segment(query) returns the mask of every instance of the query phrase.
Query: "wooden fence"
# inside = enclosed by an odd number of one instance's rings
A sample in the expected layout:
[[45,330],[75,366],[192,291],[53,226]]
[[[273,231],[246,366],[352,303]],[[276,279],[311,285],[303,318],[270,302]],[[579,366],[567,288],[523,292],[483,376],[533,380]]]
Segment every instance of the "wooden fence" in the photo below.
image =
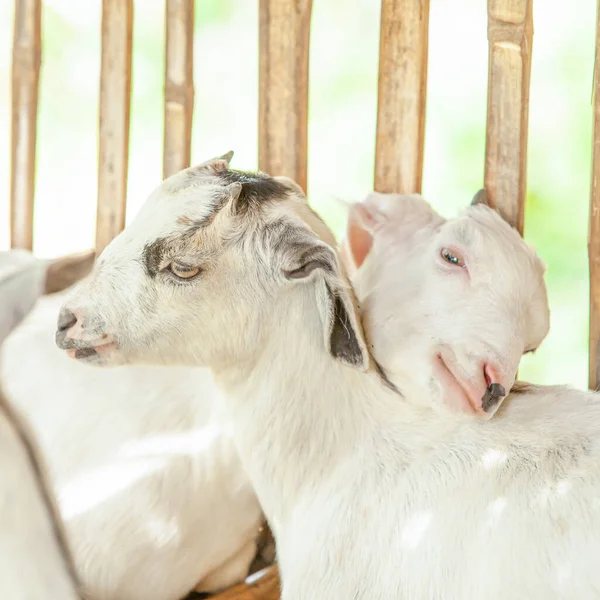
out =
[[[427,77],[429,0],[382,0],[374,188],[380,192],[421,192]],[[488,0],[489,71],[484,184],[491,202],[519,231],[523,233],[526,178],[529,89],[533,31],[532,0]],[[312,0],[260,0],[259,167],[265,172],[289,175],[307,189],[309,38]],[[98,184],[96,247],[99,252],[125,225],[131,86],[133,0],[103,0],[99,135]],[[11,246],[32,249],[36,128],[41,50],[41,22],[42,0],[15,0],[12,84],[11,179]],[[166,0],[165,23],[166,39],[163,172],[165,177],[189,165],[194,91],[192,74],[194,0]],[[589,384],[593,389],[600,380],[597,348],[600,336],[600,63],[596,63],[594,77],[594,134],[589,236],[590,308]],[[600,21],[597,22],[596,53],[600,42]]]
[[[429,0],[382,0],[374,188],[380,192],[421,192],[427,79]],[[523,233],[526,180],[529,89],[533,31],[532,0],[488,0],[489,71],[484,184],[492,203]],[[307,188],[309,38],[312,0],[260,0],[259,131],[259,167],[266,172],[286,174]],[[131,90],[133,0],[103,0],[96,247],[100,252],[125,224]],[[42,0],[15,0],[12,82],[11,179],[11,247],[32,249],[37,108],[41,50],[41,22]],[[165,177],[189,165],[194,91],[192,71],[194,0],[165,0],[166,61],[165,68],[163,173]],[[590,307],[589,386],[595,389],[600,380],[597,348],[600,338],[600,101],[600,94],[594,93],[594,139],[589,241]],[[600,87],[599,64],[595,64],[594,92]],[[596,29],[596,52],[600,41],[600,29]]]
[[[386,192],[420,192],[422,179],[427,71],[429,0],[382,0],[375,174],[374,189]],[[492,203],[522,232],[524,226],[530,69],[533,35],[532,0],[488,0],[489,71],[484,184]],[[270,173],[288,174],[306,188],[307,179],[309,38],[312,0],[260,0],[259,168]],[[133,0],[103,0],[96,247],[99,252],[124,227],[125,221],[131,90]],[[41,50],[41,22],[42,0],[16,0],[12,62],[11,199],[11,247],[32,249],[36,131]],[[165,177],[189,165],[194,91],[192,74],[194,0],[166,0],[165,23],[166,39],[163,172]],[[600,380],[597,351],[600,336],[600,100],[600,64],[596,63],[594,77],[594,133],[589,242],[590,288],[590,353],[589,384],[593,389]],[[596,51],[600,42],[600,21],[597,26]]]

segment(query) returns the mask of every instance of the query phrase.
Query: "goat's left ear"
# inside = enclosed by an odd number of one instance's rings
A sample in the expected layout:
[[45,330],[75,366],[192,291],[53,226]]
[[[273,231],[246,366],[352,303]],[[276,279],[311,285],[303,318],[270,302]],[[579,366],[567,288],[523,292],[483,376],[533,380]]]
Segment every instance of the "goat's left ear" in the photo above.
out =
[[346,234],[341,244],[341,255],[348,271],[351,275],[362,266],[373,245],[376,220],[375,216],[366,203],[357,203],[349,206]]
[[482,188],[476,192],[476,193],[473,197],[471,202],[471,206],[480,205],[482,204],[491,208],[489,202],[486,190]]
[[355,296],[352,289],[340,267],[336,254],[329,246],[318,240],[311,243],[295,245],[292,254],[288,257],[294,268],[284,271],[285,277],[290,280],[307,280],[312,277],[322,276],[322,285],[318,285],[318,304],[324,326],[324,341],[329,352],[333,357],[350,366],[366,371],[369,366],[369,355],[358,313]]
[[198,173],[205,172],[214,174],[218,174],[226,170],[229,166],[234,154],[234,151],[229,151],[218,157],[212,158],[194,166],[190,167],[191,170]]

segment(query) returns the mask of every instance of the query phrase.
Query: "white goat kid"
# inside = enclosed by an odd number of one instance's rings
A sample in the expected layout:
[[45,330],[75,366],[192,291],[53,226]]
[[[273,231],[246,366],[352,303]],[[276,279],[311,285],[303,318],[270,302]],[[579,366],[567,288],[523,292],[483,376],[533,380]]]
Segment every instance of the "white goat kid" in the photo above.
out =
[[[44,600],[49,597],[58,600],[75,600],[80,598],[75,570],[45,471],[45,467],[28,426],[4,397],[0,389],[0,513],[1,517],[0,541],[0,597],[15,600]],[[71,256],[51,262],[34,259],[30,253],[19,251],[0,252],[0,344],[32,308],[40,295],[62,289],[90,271],[93,255]]]
[[[465,217],[450,221],[443,220],[421,196],[372,193],[365,201],[350,207],[346,237],[342,245],[342,254],[361,305],[362,323],[376,360],[390,379],[402,389],[407,399],[432,407],[443,414],[449,411],[490,419],[498,409],[502,400],[512,387],[522,354],[535,351],[547,334],[549,326],[547,291],[543,281],[545,265],[495,210],[470,208]],[[480,189],[472,204],[486,204],[486,193]]]
[[[413,398],[406,402],[387,387],[371,364],[351,294],[334,252],[332,234],[296,193],[270,178],[230,172],[226,160],[215,160],[169,178],[153,193],[130,227],[107,247],[89,281],[77,289],[64,308],[56,343],[74,357],[100,366],[136,362],[209,365],[225,393],[235,424],[235,441],[276,536],[284,599],[374,598],[439,599],[507,598],[592,600],[600,592],[600,504],[600,443],[597,438],[600,408],[595,396],[561,389],[529,393],[517,402],[506,401],[493,420],[443,418]],[[461,220],[440,225],[425,268],[445,268],[440,252],[452,242],[503,267],[500,257],[524,252],[531,267],[526,277],[503,270],[504,282],[528,289],[514,299],[539,302],[536,313],[545,311],[541,268],[516,235],[495,236],[487,225],[490,210],[476,206]],[[478,272],[471,264],[469,287],[451,271],[434,289],[414,287],[408,311],[418,310],[427,293],[456,299],[461,289],[484,300],[512,297],[515,292]],[[488,302],[489,318],[477,318],[477,333],[494,348],[499,334],[517,360],[514,340],[505,336],[496,302]],[[466,325],[475,316],[450,302],[447,319],[456,322],[447,335],[454,341],[459,321]],[[547,332],[542,325],[536,339],[516,329],[511,333],[520,340],[518,354],[535,346]],[[388,333],[401,346],[403,331]],[[512,315],[523,325],[526,312]]]
[[[45,455],[79,576],[89,600],[179,600],[195,587],[199,591],[216,591],[243,580],[256,553],[256,538],[263,517],[259,502],[242,466],[232,439],[231,426],[209,370],[186,367],[154,367],[134,366],[103,370],[72,361],[56,348],[53,337],[57,311],[64,298],[42,298],[34,311],[8,339],[2,349],[1,372],[7,397],[27,416]],[[47,389],[48,398],[40,397],[42,389]],[[40,376],[31,377],[34,369]]]
[[[26,414],[37,433],[48,460],[80,577],[90,599],[149,600],[177,600],[194,587],[199,591],[215,591],[243,580],[256,550],[255,539],[261,517],[260,506],[235,450],[229,423],[209,370],[185,367],[155,367],[131,366],[103,371],[71,360],[54,345],[49,332],[53,329],[61,297],[44,298],[22,327],[10,336],[3,349],[2,373],[9,398]],[[390,246],[393,266],[372,282],[376,291],[394,285],[398,269],[412,268],[408,261],[399,266],[396,259],[406,236],[406,211],[388,215],[390,236],[383,241]],[[352,222],[351,230],[354,247],[371,239]],[[413,199],[415,206],[423,205],[422,213],[440,224],[442,220],[420,199]],[[50,400],[40,397],[40,388],[54,390]],[[395,376],[393,366],[382,356],[380,362]],[[43,370],[44,377],[31,377],[32,369]],[[285,177],[278,180],[293,188],[296,184]],[[401,207],[394,196],[390,207]],[[479,409],[473,414],[491,416]],[[481,394],[473,401],[481,405]],[[372,198],[358,208],[372,204]],[[472,411],[469,403],[460,406]],[[403,315],[401,304],[395,308]]]

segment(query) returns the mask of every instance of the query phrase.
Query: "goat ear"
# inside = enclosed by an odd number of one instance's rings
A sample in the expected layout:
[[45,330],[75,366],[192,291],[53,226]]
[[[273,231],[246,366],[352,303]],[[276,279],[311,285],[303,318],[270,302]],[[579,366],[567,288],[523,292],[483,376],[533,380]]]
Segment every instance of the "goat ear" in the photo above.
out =
[[335,252],[328,246],[320,241],[295,247],[292,259],[297,266],[290,270],[284,270],[285,277],[290,280],[305,280],[320,272],[323,277],[323,285],[318,287],[318,303],[324,325],[324,339],[326,347],[331,355],[338,360],[350,366],[366,371],[369,366],[369,356],[363,331],[360,322],[354,294],[341,269]]
[[90,273],[95,261],[96,255],[94,249],[84,253],[65,256],[50,262],[46,274],[44,294],[50,294],[62,291],[69,287]]
[[471,202],[471,206],[480,205],[484,205],[493,210],[499,215],[501,216],[503,220],[507,222],[511,227],[516,228],[506,217],[494,204],[490,202],[490,199],[485,189],[480,189],[473,198]]
[[475,194],[471,202],[471,206],[482,204],[486,206],[490,207],[488,199],[487,192],[482,188]]
[[220,173],[228,169],[229,165],[234,154],[234,151],[229,151],[221,156],[213,158],[197,165],[192,167],[192,171],[200,173],[203,172],[208,172],[214,174]]
[[374,238],[373,233],[375,226],[375,218],[366,205],[362,203],[352,204],[349,210],[348,219],[345,238],[342,244],[342,255],[347,267],[350,272],[360,268],[372,247]]

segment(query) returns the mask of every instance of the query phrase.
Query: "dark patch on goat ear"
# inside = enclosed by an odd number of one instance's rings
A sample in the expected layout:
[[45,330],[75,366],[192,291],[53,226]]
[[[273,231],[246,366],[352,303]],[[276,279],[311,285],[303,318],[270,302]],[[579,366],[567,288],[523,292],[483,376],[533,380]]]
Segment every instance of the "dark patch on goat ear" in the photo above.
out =
[[475,194],[471,202],[471,206],[482,204],[489,207],[490,206],[489,201],[486,190],[482,188]]
[[304,265],[303,265],[297,269],[287,271],[283,271],[287,279],[301,279],[307,277],[315,270],[324,266],[320,261],[312,261]]
[[335,258],[331,249],[325,246],[310,243],[308,244],[300,244],[294,248],[294,262],[300,266],[291,270],[284,270],[283,273],[287,279],[302,279],[307,277],[313,272],[318,269],[322,269],[327,274],[335,274]]
[[327,292],[330,297],[333,309],[333,313],[332,326],[330,334],[330,352],[332,356],[352,366],[361,368],[364,363],[363,349],[355,332],[352,321],[340,296],[333,293],[331,289],[327,285]]
[[300,267],[296,269],[284,271],[284,275],[289,279],[302,279],[308,277],[313,272],[318,269],[322,269],[327,272],[331,272],[332,271],[330,263],[324,258],[317,258],[319,259],[312,260],[304,264]]

